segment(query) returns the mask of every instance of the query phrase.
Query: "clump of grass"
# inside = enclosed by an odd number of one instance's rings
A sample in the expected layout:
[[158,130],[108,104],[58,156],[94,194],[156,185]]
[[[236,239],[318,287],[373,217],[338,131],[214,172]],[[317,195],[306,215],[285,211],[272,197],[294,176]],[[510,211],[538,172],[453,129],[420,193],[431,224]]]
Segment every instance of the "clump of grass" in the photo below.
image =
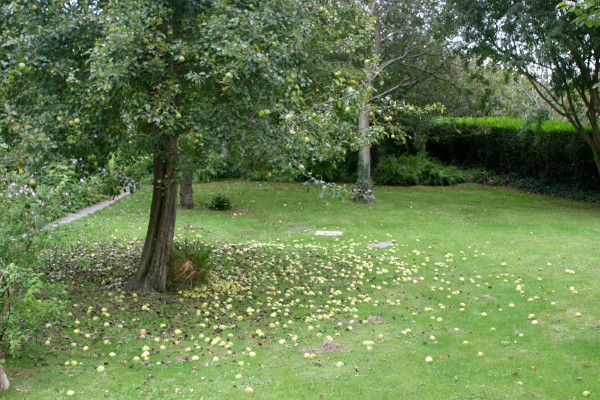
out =
[[169,267],[170,271],[171,282],[173,286],[179,286],[194,287],[207,284],[209,279],[209,275],[214,265],[211,259],[212,249],[211,247],[199,241],[188,242],[186,239],[184,242],[176,242],[173,247]]
[[208,204],[208,208],[212,210],[221,211],[223,211],[228,210],[232,208],[230,199],[227,195],[223,193],[219,193],[211,198],[210,202]]

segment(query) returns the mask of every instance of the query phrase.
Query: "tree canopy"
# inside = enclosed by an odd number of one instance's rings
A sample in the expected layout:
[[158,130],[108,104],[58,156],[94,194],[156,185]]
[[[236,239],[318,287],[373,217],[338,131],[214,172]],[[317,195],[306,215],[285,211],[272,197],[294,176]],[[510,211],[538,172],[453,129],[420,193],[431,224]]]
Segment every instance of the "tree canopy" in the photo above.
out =
[[515,1],[448,0],[447,5],[448,25],[453,27],[455,34],[450,40],[466,54],[476,56],[483,63],[495,63],[523,74],[549,106],[571,123],[593,151],[597,167],[600,173],[600,131],[598,118],[600,114],[600,97],[597,84],[600,68],[600,33],[597,29],[574,23],[575,16],[558,8],[559,1],[533,0]]
[[139,269],[129,285],[131,289],[164,290],[175,219],[175,205],[179,150],[186,147],[185,156],[228,144],[245,157],[268,160],[274,169],[302,168],[305,160],[317,160],[340,156],[354,143],[357,133],[350,117],[360,99],[361,81],[366,75],[359,71],[351,76],[340,75],[340,60],[354,57],[363,60],[364,41],[368,39],[369,16],[359,2],[325,2],[318,4],[281,0],[266,3],[247,0],[224,1],[148,0],[80,1],[71,2],[53,1],[40,4],[17,0],[2,7],[0,65],[4,71],[1,93],[4,105],[0,119],[2,135],[15,157],[11,162],[23,169],[36,168],[52,158],[73,158],[92,168],[104,165],[108,157],[119,149],[123,155],[150,154],[154,159],[154,191],[147,237]]

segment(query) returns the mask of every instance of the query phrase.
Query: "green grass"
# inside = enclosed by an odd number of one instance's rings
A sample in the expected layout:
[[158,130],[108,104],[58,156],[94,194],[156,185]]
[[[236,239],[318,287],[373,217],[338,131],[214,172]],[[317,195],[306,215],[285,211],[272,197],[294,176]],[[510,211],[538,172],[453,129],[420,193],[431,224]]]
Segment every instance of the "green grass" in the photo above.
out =
[[[196,210],[178,212],[176,238],[200,239],[212,245],[215,265],[210,288],[167,295],[125,294],[107,287],[130,271],[145,232],[150,191],[145,188],[105,210],[52,232],[57,249],[51,256],[56,265],[49,275],[70,284],[68,315],[44,329],[23,358],[7,360],[5,366],[13,382],[5,399],[63,399],[71,389],[79,399],[234,399],[239,398],[288,399],[437,399],[583,398],[582,391],[590,391],[592,399],[600,395],[600,312],[596,303],[600,293],[597,284],[600,226],[600,209],[585,204],[470,184],[440,188],[414,187],[376,188],[376,204],[360,205],[319,198],[318,189],[307,190],[300,184],[228,182],[195,186]],[[201,205],[220,192],[231,197],[233,210],[223,212],[211,211]],[[315,229],[342,230],[340,238],[314,236]],[[393,246],[383,249],[368,247],[369,242],[396,241]],[[132,361],[141,356],[145,345],[150,348],[148,362]],[[99,364],[105,365],[105,372],[95,372]],[[64,366],[69,359],[82,364]],[[143,338],[139,335],[142,328],[150,333]],[[219,343],[204,342],[219,337]],[[243,392],[252,386],[254,394]]]

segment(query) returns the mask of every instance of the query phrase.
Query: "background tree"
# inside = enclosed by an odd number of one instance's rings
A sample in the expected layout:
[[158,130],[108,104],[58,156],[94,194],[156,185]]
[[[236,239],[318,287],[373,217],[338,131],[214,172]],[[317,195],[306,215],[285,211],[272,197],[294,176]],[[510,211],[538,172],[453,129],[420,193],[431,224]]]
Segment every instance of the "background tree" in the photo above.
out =
[[568,120],[591,149],[599,172],[600,168],[600,131],[598,118],[600,110],[600,98],[597,85],[600,68],[600,34],[597,29],[573,23],[574,15],[557,9],[558,1],[522,1],[484,2],[472,0],[449,0],[446,6],[449,24],[455,28],[454,42],[460,42],[464,54],[477,56],[480,61],[489,60],[513,69],[526,77],[536,91],[554,111]]
[[[372,0],[367,7],[371,15],[370,51],[372,56],[364,60],[368,76],[368,86],[363,89],[363,99],[358,116],[358,129],[361,134],[362,145],[359,152],[356,188],[358,193],[371,193],[373,188],[371,176],[371,145],[386,134],[393,137],[402,137],[399,121],[402,116],[419,114],[421,110],[419,106],[431,109],[428,104],[414,105],[407,94],[418,92],[415,87],[441,78],[440,70],[444,64],[444,43],[438,33],[439,2],[427,0],[412,1],[400,0]],[[358,196],[357,198],[371,200],[372,196]]]
[[447,74],[448,81],[441,81],[436,84],[437,91],[423,91],[421,95],[428,96],[433,95],[446,106],[445,115],[460,117],[499,117],[522,118],[535,114],[538,110],[543,109],[552,113],[552,119],[562,119],[560,115],[552,111],[542,98],[538,95],[533,87],[526,78],[510,69],[495,65],[482,65],[473,60],[461,61],[458,57],[450,61],[452,65]]

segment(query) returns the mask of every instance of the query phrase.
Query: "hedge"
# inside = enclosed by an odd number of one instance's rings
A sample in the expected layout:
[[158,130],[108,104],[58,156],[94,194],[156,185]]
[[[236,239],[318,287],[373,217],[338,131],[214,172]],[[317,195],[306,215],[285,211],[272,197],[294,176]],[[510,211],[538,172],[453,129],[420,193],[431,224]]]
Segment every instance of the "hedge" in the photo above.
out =
[[544,185],[571,186],[575,189],[590,191],[600,191],[600,175],[593,159],[592,151],[579,135],[567,126],[562,130],[557,130],[554,123],[552,129],[528,129],[523,131],[512,124],[503,124],[493,125],[482,123],[478,124],[476,120],[452,122],[444,121],[432,126],[426,146],[428,154],[443,162],[466,168],[484,169],[494,174],[517,177],[517,179],[536,180]]

